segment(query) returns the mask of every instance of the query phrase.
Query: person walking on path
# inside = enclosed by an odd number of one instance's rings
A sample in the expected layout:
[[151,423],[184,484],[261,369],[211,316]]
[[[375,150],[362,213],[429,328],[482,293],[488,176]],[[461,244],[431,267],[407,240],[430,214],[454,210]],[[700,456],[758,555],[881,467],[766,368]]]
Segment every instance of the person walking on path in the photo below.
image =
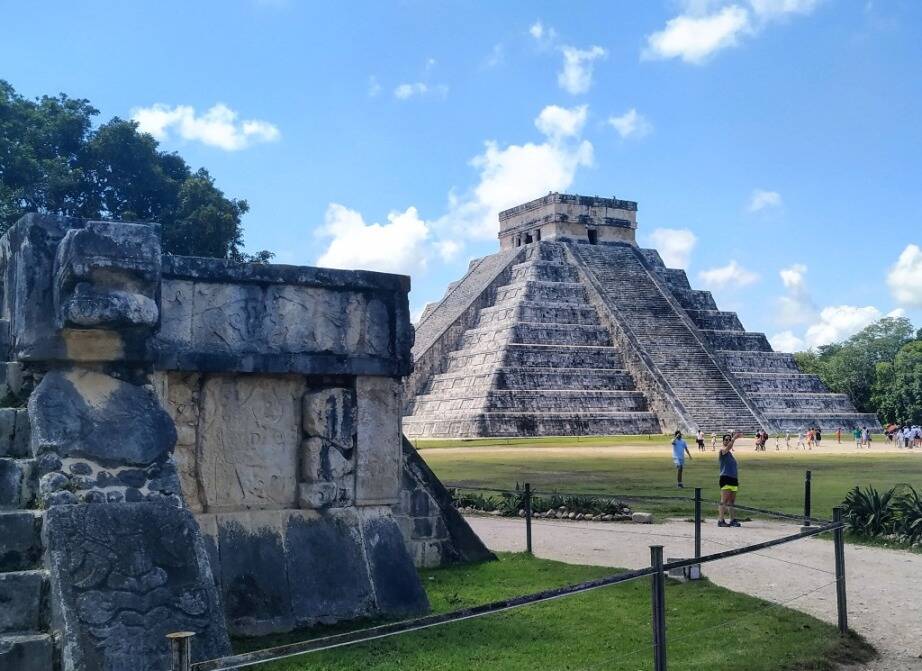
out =
[[692,458],[686,442],[683,439],[680,431],[676,431],[672,443],[674,463],[676,467],[677,483],[677,488],[685,488],[682,481],[685,458],[686,454],[690,460]]
[[786,450],[790,450],[791,448],[791,435],[789,431],[785,433],[785,442]]
[[862,441],[862,430],[856,427],[853,431],[853,435],[856,444],[856,448],[860,449]]
[[[738,473],[738,465],[732,452],[735,441],[743,434],[737,430],[730,434],[724,434],[723,439],[723,444],[718,455],[720,499],[718,527],[741,527],[739,521],[735,519],[734,505],[739,486]],[[726,519],[729,514],[729,523]]]
[[717,436],[716,432],[712,432],[711,435],[711,451],[716,451],[717,440]]
[[696,435],[696,441],[697,447],[700,452],[705,452],[705,435],[703,431],[699,429]]
[[841,445],[842,432],[842,428],[838,427],[836,431],[836,435],[837,443]]
[[862,441],[866,448],[870,450],[871,442],[871,435],[869,429],[865,426],[862,433]]
[[804,432],[801,430],[798,434],[798,440],[797,447],[799,447],[805,450],[806,450],[805,439],[804,441],[805,436]]
[[821,429],[818,425],[815,430],[815,443],[817,448],[819,448],[821,443],[822,437],[822,433]]

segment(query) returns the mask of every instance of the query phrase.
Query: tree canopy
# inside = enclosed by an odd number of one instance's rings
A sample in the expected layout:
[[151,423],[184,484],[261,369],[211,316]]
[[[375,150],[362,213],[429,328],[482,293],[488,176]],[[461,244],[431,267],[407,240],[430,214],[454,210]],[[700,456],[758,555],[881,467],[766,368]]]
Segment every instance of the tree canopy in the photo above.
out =
[[273,254],[263,251],[251,256],[244,253],[242,218],[249,208],[245,200],[226,197],[204,167],[194,172],[178,153],[160,151],[158,143],[151,135],[139,132],[136,122],[115,117],[94,129],[93,120],[100,112],[87,100],[71,98],[64,94],[29,100],[19,95],[9,83],[0,79],[0,235],[28,211],[90,218],[159,223],[162,228],[162,245],[165,253],[226,258],[238,261],[267,261]]
[[[888,317],[878,321],[842,342],[823,346],[814,351],[802,352],[794,354],[799,366],[804,372],[817,374],[831,391],[847,394],[859,412],[877,412],[885,421],[896,421],[896,415],[885,413],[881,404],[886,395],[888,404],[893,402],[889,392],[880,387],[882,374],[893,381],[892,367],[907,346],[920,342],[915,339],[911,322],[905,317]],[[910,365],[908,358],[904,365]]]

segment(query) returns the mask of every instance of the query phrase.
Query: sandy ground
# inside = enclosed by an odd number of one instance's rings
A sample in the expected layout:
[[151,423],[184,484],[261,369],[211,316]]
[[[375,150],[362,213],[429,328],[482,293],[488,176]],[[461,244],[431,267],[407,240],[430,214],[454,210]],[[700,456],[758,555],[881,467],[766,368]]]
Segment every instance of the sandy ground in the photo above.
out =
[[[922,671],[922,555],[902,551],[851,545],[847,545],[845,555],[849,626],[867,638],[881,652],[881,658],[861,668],[870,671]],[[778,603],[783,603],[832,623],[836,622],[836,599],[833,568],[833,542],[810,538],[759,552],[705,564],[702,572],[716,584]],[[693,556],[693,524],[676,519],[663,524],[643,525],[535,520],[533,528],[534,549],[536,556],[573,563],[635,568],[650,566],[649,545],[663,545],[667,559]],[[797,532],[797,526],[771,521],[753,521],[738,529],[717,528],[715,520],[708,520],[702,531],[703,554],[755,543]],[[524,522],[518,519],[472,516],[467,519],[489,548],[500,551],[524,551]]]
[[[537,443],[533,445],[513,445],[505,446],[498,438],[496,444],[483,446],[422,448],[418,450],[424,455],[429,451],[440,454],[471,454],[482,453],[499,454],[507,452],[535,451],[545,455],[567,455],[600,456],[605,454],[627,456],[661,454],[671,450],[669,439],[664,436],[648,441],[641,439],[634,443],[611,445],[594,442],[583,447],[578,444],[558,445]],[[775,450],[774,437],[770,438],[765,451],[759,455],[806,453],[838,455],[850,454],[860,456],[871,454],[901,454],[922,459],[922,448],[906,449],[887,442],[883,439],[873,442],[870,448],[858,448],[844,436],[842,444],[837,444],[834,437],[822,441],[821,446],[810,451],[795,448],[798,440],[793,436],[791,442],[791,449],[786,449],[783,437],[780,443],[780,450]],[[754,438],[743,438],[738,441],[735,449],[744,454],[754,452]],[[698,453],[692,436],[688,440],[692,456]],[[706,442],[707,450],[710,454],[710,437]]]

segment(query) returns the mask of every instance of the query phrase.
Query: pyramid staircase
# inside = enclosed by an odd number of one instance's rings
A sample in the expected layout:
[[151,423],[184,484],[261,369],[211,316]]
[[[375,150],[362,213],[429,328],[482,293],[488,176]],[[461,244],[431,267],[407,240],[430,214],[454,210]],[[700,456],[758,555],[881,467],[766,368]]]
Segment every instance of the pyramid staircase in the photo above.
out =
[[576,244],[569,247],[580,266],[592,279],[603,300],[622,327],[631,333],[663,379],[688,419],[687,429],[698,428],[708,432],[723,432],[734,429],[752,433],[763,427],[760,419],[709,350],[707,342],[648,269],[648,265],[638,249],[631,245],[596,245]]
[[480,310],[475,326],[465,331],[456,350],[449,353],[447,370],[433,376],[421,394],[416,396],[403,423],[406,436],[446,437],[619,434],[657,433],[661,426],[637,388],[609,334],[590,303],[575,267],[567,260],[563,245],[546,242],[528,244],[523,262],[513,265],[510,282],[498,288],[494,302]]
[[701,331],[715,356],[736,380],[773,431],[799,431],[811,426],[819,426],[825,430],[848,429],[866,426],[873,431],[881,430],[879,422],[874,414],[856,412],[847,395],[830,392],[816,375],[800,372],[792,354],[773,351],[764,334],[746,331],[735,313],[718,310],[710,292],[692,290],[684,270],[666,268],[655,250],[641,250],[650,265]]
[[[33,382],[18,362],[0,363],[0,478],[0,671],[52,671],[55,646],[49,628],[48,573],[43,567],[43,547],[41,533],[43,514],[37,507],[37,465],[30,452],[28,411],[25,407]],[[8,324],[4,320],[0,324],[0,334],[8,334]]]

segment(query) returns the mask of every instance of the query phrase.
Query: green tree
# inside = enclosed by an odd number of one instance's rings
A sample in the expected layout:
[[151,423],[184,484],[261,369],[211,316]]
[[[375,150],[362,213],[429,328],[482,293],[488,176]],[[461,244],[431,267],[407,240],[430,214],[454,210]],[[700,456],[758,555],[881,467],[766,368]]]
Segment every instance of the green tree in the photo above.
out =
[[94,129],[93,120],[99,113],[87,100],[70,98],[63,94],[56,97],[43,96],[33,101],[21,97],[10,84],[0,79],[0,235],[28,211],[85,217],[161,223],[163,248],[166,253],[226,258],[238,261],[267,262],[274,255],[266,250],[251,256],[244,253],[242,218],[249,208],[246,201],[226,197],[204,168],[194,172],[179,154],[160,151],[156,140],[148,134],[139,133],[137,123],[116,117]]
[[843,342],[820,347],[816,353],[798,353],[798,363],[805,364],[803,370],[817,374],[832,391],[847,394],[859,412],[877,412],[872,397],[872,391],[876,380],[878,364],[893,361],[900,349],[913,338],[913,328],[908,318],[883,318]]
[[892,362],[882,362],[877,366],[876,377],[872,399],[882,420],[886,422],[922,424],[922,339],[917,339],[903,346]]

